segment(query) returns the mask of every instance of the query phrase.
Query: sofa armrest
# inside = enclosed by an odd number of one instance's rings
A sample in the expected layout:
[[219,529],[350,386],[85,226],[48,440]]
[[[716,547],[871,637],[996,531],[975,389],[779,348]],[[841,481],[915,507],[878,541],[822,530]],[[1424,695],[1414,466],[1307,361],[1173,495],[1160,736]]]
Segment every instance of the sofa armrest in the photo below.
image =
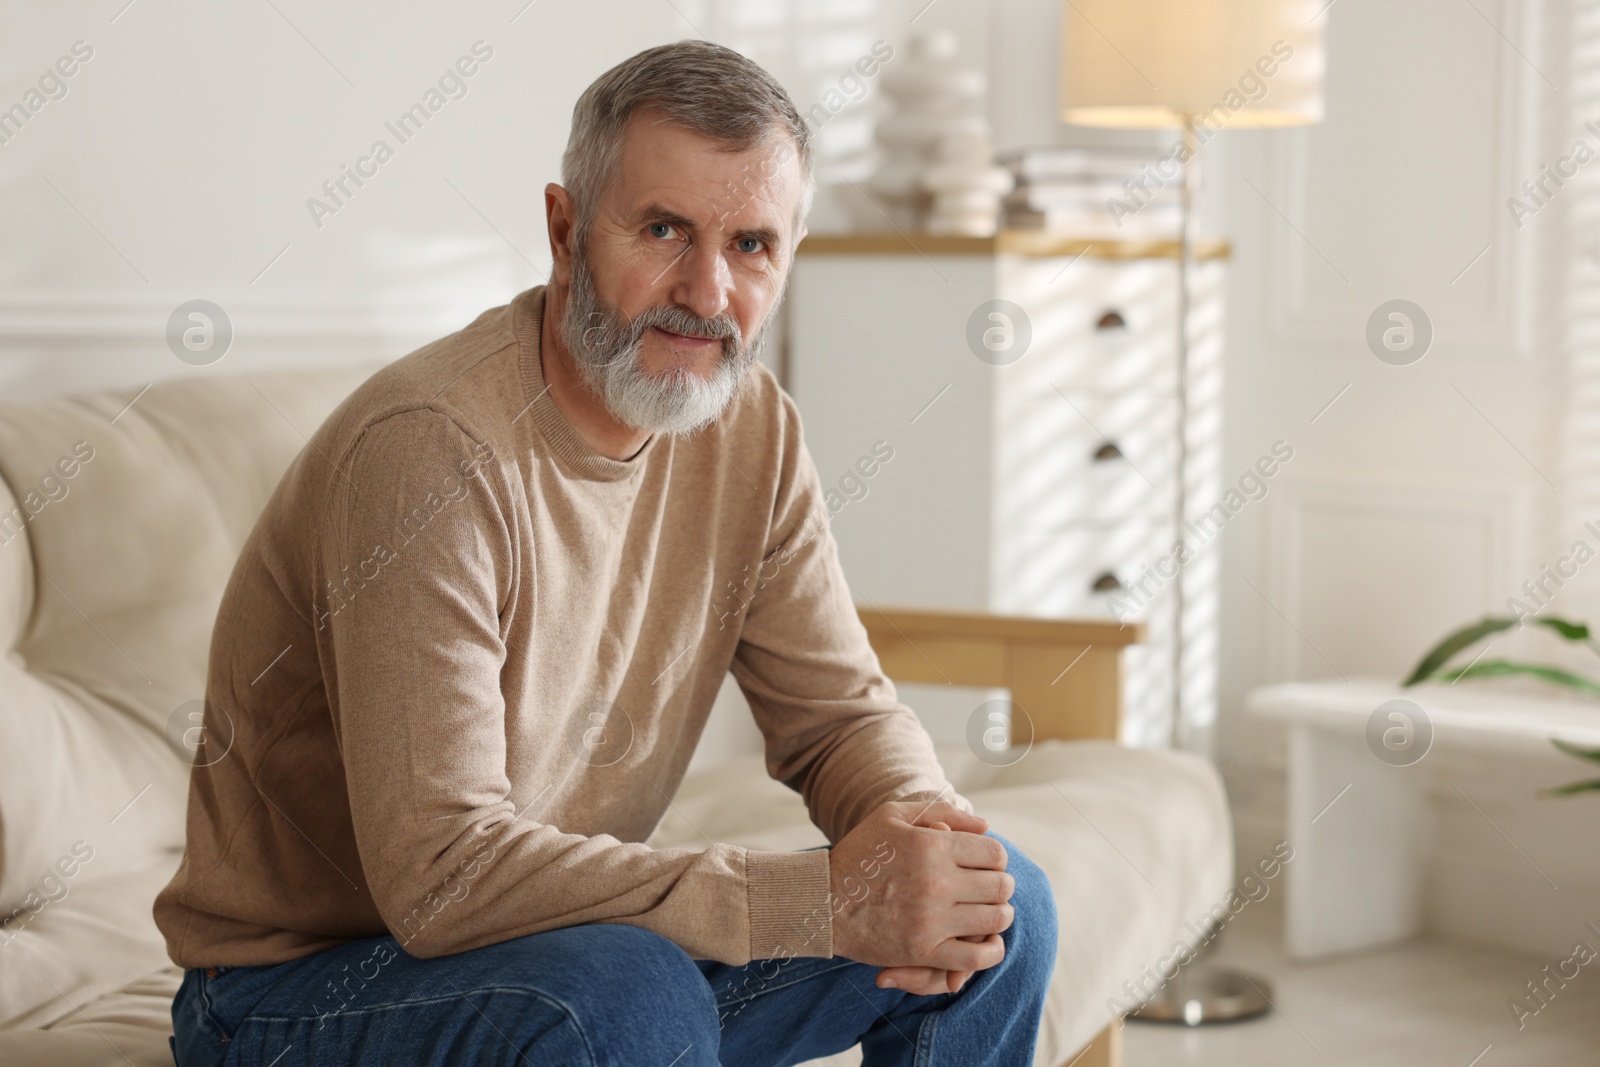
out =
[[[1121,649],[1146,638],[1144,623],[1119,624],[1095,620],[1060,620],[986,614],[868,607],[857,609],[886,675],[900,682],[1005,687],[1026,717],[1013,717],[1013,744],[1038,740],[1118,740],[1121,716]],[[1031,720],[1032,737],[1020,733]]]

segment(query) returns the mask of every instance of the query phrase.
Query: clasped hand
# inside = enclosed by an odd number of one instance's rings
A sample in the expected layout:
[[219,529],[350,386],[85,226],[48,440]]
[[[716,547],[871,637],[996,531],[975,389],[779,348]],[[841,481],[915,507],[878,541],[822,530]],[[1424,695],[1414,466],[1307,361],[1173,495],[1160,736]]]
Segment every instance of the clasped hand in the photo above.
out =
[[1001,934],[1013,921],[1012,895],[1016,880],[1005,872],[1007,853],[1000,841],[986,835],[988,820],[968,813],[952,803],[913,801],[883,803],[830,850],[830,889],[833,895],[833,950],[836,955],[881,967],[875,982],[880,988],[900,988],[923,996],[957,991],[976,971],[997,965],[1005,956]]

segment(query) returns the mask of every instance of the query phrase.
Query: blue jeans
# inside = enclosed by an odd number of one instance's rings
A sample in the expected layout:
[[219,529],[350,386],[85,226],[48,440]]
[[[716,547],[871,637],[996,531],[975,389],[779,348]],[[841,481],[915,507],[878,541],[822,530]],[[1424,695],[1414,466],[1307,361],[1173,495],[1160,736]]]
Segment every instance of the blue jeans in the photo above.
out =
[[1058,938],[1052,891],[1042,871],[1002,838],[1016,885],[1003,962],[976,973],[958,993],[923,996],[875,986],[877,968],[840,957],[755,961],[741,967],[692,958],[668,938],[640,928],[608,922],[551,930],[432,960],[412,958],[389,936],[362,939],[282,964],[189,969],[173,1004],[174,1052],[179,1067],[321,1067],[325,1065],[495,1065],[541,1067],[778,1067],[832,1054],[861,1043],[865,1067],[1030,1067]]

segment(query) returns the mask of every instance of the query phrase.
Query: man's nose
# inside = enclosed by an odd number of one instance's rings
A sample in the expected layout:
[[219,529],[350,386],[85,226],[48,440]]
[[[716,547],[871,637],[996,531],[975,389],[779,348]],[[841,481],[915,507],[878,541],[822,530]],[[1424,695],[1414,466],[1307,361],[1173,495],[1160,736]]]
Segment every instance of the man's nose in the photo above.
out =
[[700,243],[690,247],[674,267],[673,298],[675,302],[705,319],[713,319],[725,313],[729,307],[729,293],[732,283],[731,273],[719,247]]

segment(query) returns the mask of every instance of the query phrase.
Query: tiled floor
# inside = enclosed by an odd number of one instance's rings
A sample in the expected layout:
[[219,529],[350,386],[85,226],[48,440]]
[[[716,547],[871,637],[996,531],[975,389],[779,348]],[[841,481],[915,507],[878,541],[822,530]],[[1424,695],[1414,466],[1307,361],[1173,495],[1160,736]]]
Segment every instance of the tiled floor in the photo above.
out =
[[1215,960],[1271,979],[1275,1011],[1255,1021],[1193,1029],[1130,1022],[1125,1031],[1126,1067],[1542,1067],[1600,1067],[1600,959],[1583,968],[1521,1032],[1506,1002],[1553,960],[1425,940],[1380,952],[1306,965],[1291,963],[1280,945],[1281,911],[1265,907],[1245,910],[1220,940]]

